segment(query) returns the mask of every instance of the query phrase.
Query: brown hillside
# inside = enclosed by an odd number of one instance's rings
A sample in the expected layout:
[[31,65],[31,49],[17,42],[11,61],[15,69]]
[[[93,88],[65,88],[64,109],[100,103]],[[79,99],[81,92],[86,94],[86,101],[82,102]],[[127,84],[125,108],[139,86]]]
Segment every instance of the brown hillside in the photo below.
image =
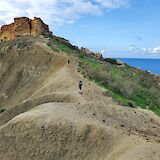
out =
[[[23,36],[11,41],[6,41],[0,42],[0,109],[5,108],[6,110],[0,114],[0,160],[83,160],[159,160],[160,154],[160,118],[150,111],[146,110],[125,107],[118,105],[109,97],[105,94],[104,90],[95,84],[82,76],[77,70],[78,59],[76,55],[71,53],[69,56],[63,52],[52,50],[48,45],[50,40],[39,36],[35,37],[31,36]],[[83,80],[84,84],[83,90],[83,94],[79,94],[78,86],[79,80]],[[70,62],[68,65],[68,58]]]

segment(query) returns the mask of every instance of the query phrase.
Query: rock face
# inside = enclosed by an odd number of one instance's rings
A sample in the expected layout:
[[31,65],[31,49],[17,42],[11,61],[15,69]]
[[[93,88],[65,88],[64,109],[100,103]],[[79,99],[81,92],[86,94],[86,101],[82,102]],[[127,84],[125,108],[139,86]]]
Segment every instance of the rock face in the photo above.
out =
[[10,40],[14,39],[19,36],[26,35],[31,35],[36,36],[46,34],[52,34],[49,30],[48,24],[47,26],[41,19],[36,17],[32,20],[26,17],[17,17],[19,18],[14,18],[14,22],[8,25],[5,25],[1,27],[0,34],[0,41]]
[[96,53],[92,51],[87,48],[85,48],[81,47],[81,51],[88,56],[92,57],[98,60],[103,60],[103,55],[102,54],[98,52]]

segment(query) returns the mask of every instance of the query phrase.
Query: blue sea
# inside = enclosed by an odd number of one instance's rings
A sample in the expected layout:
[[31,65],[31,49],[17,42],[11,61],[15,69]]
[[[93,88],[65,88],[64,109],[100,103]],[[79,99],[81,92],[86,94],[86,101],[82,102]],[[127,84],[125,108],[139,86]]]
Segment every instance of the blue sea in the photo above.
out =
[[143,70],[147,70],[150,71],[155,74],[160,74],[160,59],[145,59],[129,58],[116,58],[118,59],[124,62],[125,62],[130,65],[141,69]]

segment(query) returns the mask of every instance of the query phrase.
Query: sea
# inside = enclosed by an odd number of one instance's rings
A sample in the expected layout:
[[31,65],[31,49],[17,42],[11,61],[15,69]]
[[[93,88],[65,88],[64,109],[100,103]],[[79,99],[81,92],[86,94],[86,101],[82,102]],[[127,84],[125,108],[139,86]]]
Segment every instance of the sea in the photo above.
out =
[[155,74],[160,74],[160,59],[146,59],[130,58],[116,58],[118,59],[124,62],[125,62],[130,65],[134,67],[140,68],[140,69],[149,71]]

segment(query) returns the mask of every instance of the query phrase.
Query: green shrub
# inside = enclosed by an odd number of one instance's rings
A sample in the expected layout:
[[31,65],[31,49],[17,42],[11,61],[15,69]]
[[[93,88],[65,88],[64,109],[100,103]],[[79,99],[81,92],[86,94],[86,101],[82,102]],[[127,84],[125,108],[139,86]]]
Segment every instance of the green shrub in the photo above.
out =
[[160,91],[154,86],[152,86],[149,90],[149,94],[157,98],[160,98]]
[[140,94],[140,90],[136,83],[126,80],[127,81],[123,81],[122,85],[120,87],[120,91],[125,97],[130,98],[139,94]]
[[117,60],[112,58],[105,58],[104,61],[112,64],[117,64]]

